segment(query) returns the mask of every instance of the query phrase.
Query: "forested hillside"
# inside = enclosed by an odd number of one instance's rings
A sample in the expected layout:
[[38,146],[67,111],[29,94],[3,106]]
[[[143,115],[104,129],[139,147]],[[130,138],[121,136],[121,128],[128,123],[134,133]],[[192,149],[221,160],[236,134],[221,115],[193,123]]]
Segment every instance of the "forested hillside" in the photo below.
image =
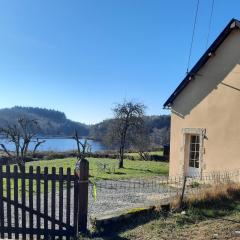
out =
[[[75,129],[77,129],[80,136],[87,137],[104,142],[109,125],[110,126],[112,119],[106,120],[94,125],[90,125],[90,126],[80,123],[69,120],[64,113],[59,111],[40,108],[26,107],[17,107],[10,108],[0,109],[0,128],[16,122],[18,118],[24,117],[30,119],[36,119],[39,124],[39,130],[38,134],[44,137],[59,136],[59,137],[72,136]],[[147,131],[147,133],[150,137],[151,146],[157,146],[169,143],[170,125],[170,116],[166,115],[162,115],[158,116],[147,116],[144,118]]]
[[[146,127],[147,133],[150,137],[150,145],[153,147],[166,144],[169,144],[170,138],[170,116],[168,115],[161,115],[159,116],[147,116],[144,118]],[[104,142],[105,140],[108,128],[113,120],[109,119],[110,120],[105,120],[97,124],[91,126],[90,128],[89,137]]]
[[15,106],[17,107],[10,108],[0,109],[0,127],[3,127],[12,124],[22,117],[30,119],[35,119],[39,122],[39,127],[38,134],[44,136],[72,136],[74,132],[74,128],[78,130],[81,136],[88,136],[89,132],[89,128],[87,125],[72,121],[66,118],[64,113],[59,111],[40,108],[26,107],[21,107]]

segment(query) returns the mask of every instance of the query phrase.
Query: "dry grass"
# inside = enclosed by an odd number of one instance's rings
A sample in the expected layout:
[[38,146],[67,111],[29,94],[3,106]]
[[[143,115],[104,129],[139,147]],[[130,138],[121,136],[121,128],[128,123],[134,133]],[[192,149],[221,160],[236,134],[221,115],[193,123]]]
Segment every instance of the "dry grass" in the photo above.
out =
[[189,201],[191,202],[196,201],[219,201],[227,199],[239,199],[240,197],[240,184],[234,183],[225,183],[227,184],[222,184],[216,185],[204,191],[204,190],[200,192],[200,194],[193,196],[189,197],[188,200]]
[[[198,194],[194,194],[189,196],[185,198],[183,203],[182,206],[184,208],[188,208],[193,206],[195,207],[199,207],[203,208],[204,207],[208,208],[212,206],[213,205],[217,205],[222,207],[227,206],[232,202],[240,199],[240,184],[229,182],[230,183],[222,184],[218,184],[214,186],[212,186],[206,189],[201,190]],[[175,209],[180,209],[180,196],[178,196],[172,203],[172,208]]]
[[[190,196],[184,200],[183,207],[185,211],[185,214],[178,213],[172,214],[166,218],[163,217],[159,217],[146,224],[138,226],[134,229],[125,232],[120,235],[126,239],[136,239],[140,240],[149,239],[186,239],[190,240],[195,239],[199,240],[212,239],[240,239],[240,235],[234,233],[240,231],[240,184],[230,183],[225,184],[217,185],[202,191],[197,195]],[[175,202],[175,207],[179,202],[179,198]]]
[[240,230],[240,213],[235,213],[223,219],[220,218],[216,219],[210,219],[201,221],[194,223],[187,223],[181,226],[177,225],[178,217],[174,215],[166,219],[162,219],[154,220],[146,224],[138,226],[136,228],[120,234],[120,238],[108,238],[111,239],[140,240],[168,240],[172,239],[181,240],[208,240],[212,239],[231,240],[239,240],[240,238],[239,233],[237,236],[236,232]]

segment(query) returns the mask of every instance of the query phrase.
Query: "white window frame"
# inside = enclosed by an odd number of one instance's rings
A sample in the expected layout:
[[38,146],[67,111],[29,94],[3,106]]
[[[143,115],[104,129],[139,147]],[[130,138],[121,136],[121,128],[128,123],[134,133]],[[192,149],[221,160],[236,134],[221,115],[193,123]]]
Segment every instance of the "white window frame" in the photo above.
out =
[[199,135],[199,144],[200,142],[199,149],[199,173],[201,176],[203,169],[203,158],[204,148],[203,146],[204,142],[204,138],[206,134],[206,129],[204,128],[183,128],[182,131],[182,143],[180,151],[180,174],[183,176],[185,176],[187,172],[187,170],[189,166],[189,145],[187,140],[189,139],[189,136],[194,135]]
[[200,135],[198,134],[190,134],[189,137],[189,167],[197,168],[197,170],[200,166],[199,167],[200,153]]

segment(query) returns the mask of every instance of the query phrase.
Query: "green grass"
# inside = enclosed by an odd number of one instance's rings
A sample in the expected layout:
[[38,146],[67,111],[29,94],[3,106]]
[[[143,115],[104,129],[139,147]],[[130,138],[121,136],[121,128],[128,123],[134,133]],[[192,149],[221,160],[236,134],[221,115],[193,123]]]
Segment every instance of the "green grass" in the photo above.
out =
[[[89,159],[90,180],[94,180],[109,179],[115,180],[136,178],[139,179],[153,178],[157,176],[162,175],[168,174],[168,163],[157,162],[137,161],[124,160],[124,169],[117,169],[118,164],[118,160],[114,159],[90,158]],[[48,167],[48,172],[51,173],[51,168],[56,166],[56,172],[58,173],[59,168],[62,167],[65,174],[68,168],[72,169],[72,175],[75,167],[76,159],[74,158],[66,158],[64,159],[49,160],[45,160],[30,162],[26,163],[26,173],[29,169],[29,166],[33,166],[34,173],[36,171],[36,167],[39,166],[41,167],[41,172],[44,173],[44,167]],[[101,164],[108,164],[111,168],[115,167],[115,171],[107,172],[109,171],[100,171],[98,165]],[[28,193],[29,180],[27,178],[25,182],[26,188],[25,186],[26,194]],[[13,194],[14,186],[12,178],[11,181],[11,195]],[[6,179],[4,179],[4,196],[6,196]],[[21,194],[21,182],[20,178],[18,182],[19,190],[19,194]],[[34,180],[33,187],[33,191],[36,192],[36,185]],[[11,171],[13,171],[13,165],[10,166]],[[49,189],[51,189],[51,182],[49,182]],[[3,171],[5,171],[5,167],[3,165]],[[56,183],[56,187],[58,187],[58,183]],[[43,184],[43,181],[40,182]]]
[[[88,158],[89,163],[90,177],[98,179],[115,179],[115,180],[119,179],[142,178],[152,178],[160,175],[164,175],[168,174],[168,170],[169,168],[168,163],[164,162],[142,161],[138,161],[124,160],[124,169],[118,169],[118,160],[114,159],[94,158]],[[55,168],[63,167],[65,173],[68,166],[73,170],[75,167],[76,159],[72,158],[64,158],[66,159],[46,160],[42,161],[30,162],[25,165],[30,166],[34,167],[39,166],[43,169],[45,167],[50,167],[48,168],[57,167]],[[110,167],[111,171],[104,171],[99,168],[100,164],[105,164]],[[115,172],[114,170],[115,167]]]

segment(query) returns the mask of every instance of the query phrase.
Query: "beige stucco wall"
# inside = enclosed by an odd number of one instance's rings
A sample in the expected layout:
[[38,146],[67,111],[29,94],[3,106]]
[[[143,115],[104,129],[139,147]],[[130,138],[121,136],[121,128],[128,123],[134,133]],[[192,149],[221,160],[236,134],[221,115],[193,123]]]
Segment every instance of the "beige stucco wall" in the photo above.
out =
[[181,160],[184,150],[182,129],[187,128],[201,128],[206,129],[206,136],[203,142],[203,149],[202,170],[205,172],[240,169],[240,30],[234,30],[218,49],[213,57],[203,66],[195,77],[180,94],[175,100],[172,107],[171,124],[170,170],[170,175],[177,175],[181,174]]

